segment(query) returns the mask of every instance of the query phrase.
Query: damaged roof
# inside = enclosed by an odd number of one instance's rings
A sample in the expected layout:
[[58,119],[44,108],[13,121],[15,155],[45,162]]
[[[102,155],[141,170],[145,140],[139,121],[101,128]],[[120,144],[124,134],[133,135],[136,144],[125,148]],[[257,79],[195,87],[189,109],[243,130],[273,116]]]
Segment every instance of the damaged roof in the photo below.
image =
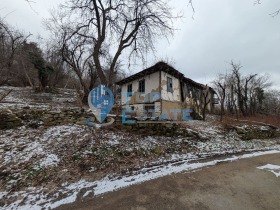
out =
[[175,69],[171,66],[164,62],[159,62],[154,65],[135,74],[116,82],[117,85],[121,85],[126,84],[138,79],[143,78],[143,77],[159,71],[163,71],[177,78],[182,81],[189,83],[198,88],[203,89],[204,87],[204,85],[196,82],[186,77],[182,73]]

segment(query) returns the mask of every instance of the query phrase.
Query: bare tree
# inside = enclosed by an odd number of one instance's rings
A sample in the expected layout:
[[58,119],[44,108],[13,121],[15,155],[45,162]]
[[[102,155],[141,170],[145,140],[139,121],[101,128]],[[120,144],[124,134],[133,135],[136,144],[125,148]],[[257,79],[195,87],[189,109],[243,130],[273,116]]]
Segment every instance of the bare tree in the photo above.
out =
[[253,78],[250,83],[248,88],[249,102],[249,109],[250,114],[254,114],[257,112],[262,112],[264,107],[263,106],[264,101],[265,97],[264,92],[265,94],[265,89],[269,88],[271,86],[271,82],[269,81],[270,77],[270,75],[266,74],[264,75],[259,75]]
[[264,110],[261,111],[265,114],[267,114],[272,115],[278,117],[280,117],[280,91],[278,90],[271,90],[269,91],[265,91],[264,94],[263,102]]
[[245,106],[245,113],[247,116],[249,112],[248,108],[249,104],[248,99],[248,86],[250,81],[258,75],[256,74],[251,74],[244,78],[245,82],[244,87],[244,102],[243,102]]
[[1,75],[0,82],[0,86],[8,83],[12,78],[14,76],[11,71],[13,65],[15,60],[16,55],[24,42],[26,41],[31,34],[27,35],[14,29],[10,26],[1,18],[0,19],[0,77]]
[[227,80],[227,75],[225,75],[219,74],[217,78],[217,79],[214,80],[215,89],[217,90],[217,95],[218,93],[221,108],[220,117],[220,121],[224,120],[223,119],[223,117],[225,110],[225,102],[226,96]]
[[202,112],[203,120],[207,119],[206,118],[206,112],[208,104],[211,102],[211,97],[210,88],[206,85],[202,91],[201,94],[201,100],[202,98],[201,103]]
[[52,74],[50,74],[49,83],[49,84],[51,88],[60,87],[64,87],[64,86],[67,82],[67,78],[71,77],[73,75],[69,74],[67,77],[66,67],[66,66],[63,61],[63,57],[62,57],[60,52],[54,44],[50,45],[47,45],[46,49],[44,52],[44,57],[49,66],[51,66],[53,70]]
[[[69,40],[67,28],[63,28],[63,31],[61,39],[58,39],[59,41],[58,49],[63,60],[72,70],[75,74],[80,84],[81,88],[79,87],[76,88],[80,96],[82,101],[87,102],[87,97],[91,89],[93,88],[97,81],[97,75],[91,52],[91,43],[88,42],[87,38],[82,36],[77,35],[74,40],[72,36]],[[79,90],[82,89],[82,92]]]
[[225,110],[224,111],[225,106],[231,114],[236,114],[237,120],[239,112],[241,112],[244,118],[251,114],[252,115],[258,112],[261,112],[263,107],[265,95],[264,94],[265,89],[271,86],[268,75],[259,75],[255,74],[243,75],[240,70],[242,66],[231,61],[230,64],[232,70],[231,74],[220,74],[213,82],[215,86],[216,91],[219,96],[221,104],[221,120]]
[[243,67],[239,64],[237,64],[232,61],[231,62],[230,64],[232,68],[232,76],[235,83],[235,87],[234,89],[237,95],[238,105],[239,110],[242,112],[243,116],[247,116],[246,115],[244,107],[244,95],[242,89],[242,80],[240,72],[240,69]]
[[232,66],[232,73],[236,86],[235,84],[235,89],[238,99],[238,107],[239,109],[242,113],[244,117],[247,116],[248,112],[248,87],[249,83],[253,78],[257,76],[257,74],[252,74],[247,76],[243,78],[241,75],[240,70],[243,67],[239,64],[237,64],[232,61],[231,61],[230,65]]
[[[135,56],[143,57],[146,52],[150,50],[155,51],[154,43],[158,37],[167,37],[173,34],[174,29],[172,25],[172,20],[180,16],[173,16],[171,8],[168,5],[168,1],[162,0],[137,0],[133,1],[127,0],[120,0],[116,1],[108,0],[103,1],[99,0],[70,0],[65,4],[60,6],[60,15],[53,16],[49,23],[49,29],[62,29],[65,33],[65,45],[68,46],[73,40],[82,39],[89,47],[91,59],[93,60],[93,65],[101,82],[111,88],[114,83],[114,76],[116,73],[117,62],[124,50],[128,50],[130,57]],[[106,76],[104,67],[108,56],[112,59]]]

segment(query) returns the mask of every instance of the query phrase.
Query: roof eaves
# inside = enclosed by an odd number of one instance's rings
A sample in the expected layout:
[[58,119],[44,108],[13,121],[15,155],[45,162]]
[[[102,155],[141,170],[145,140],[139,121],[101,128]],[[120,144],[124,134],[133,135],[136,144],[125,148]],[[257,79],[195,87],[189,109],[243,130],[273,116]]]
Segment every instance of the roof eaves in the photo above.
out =
[[141,71],[135,74],[121,80],[115,83],[115,84],[120,85],[126,84],[130,82],[143,77],[147,75],[149,75],[158,71],[163,71],[173,76],[178,78],[179,79],[185,76],[183,74],[175,69],[171,66],[163,62],[160,62],[156,64],[155,65]]

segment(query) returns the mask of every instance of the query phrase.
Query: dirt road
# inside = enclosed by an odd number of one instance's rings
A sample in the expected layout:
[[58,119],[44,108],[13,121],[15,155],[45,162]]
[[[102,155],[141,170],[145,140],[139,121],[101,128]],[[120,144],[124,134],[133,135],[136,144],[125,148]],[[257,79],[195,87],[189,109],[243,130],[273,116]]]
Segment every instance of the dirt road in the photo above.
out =
[[274,154],[236,161],[229,163],[221,163],[215,166],[207,167],[194,172],[187,172],[161,178],[130,187],[98,197],[88,201],[82,202],[82,201],[60,207],[61,210],[68,209],[74,209],[85,210],[90,209],[115,210],[119,209],[140,210],[191,209],[222,209],[233,210],[242,209],[246,210],[253,209],[280,209],[280,177],[277,178],[273,173],[266,170],[257,169],[256,167],[268,164],[280,165],[280,154]]

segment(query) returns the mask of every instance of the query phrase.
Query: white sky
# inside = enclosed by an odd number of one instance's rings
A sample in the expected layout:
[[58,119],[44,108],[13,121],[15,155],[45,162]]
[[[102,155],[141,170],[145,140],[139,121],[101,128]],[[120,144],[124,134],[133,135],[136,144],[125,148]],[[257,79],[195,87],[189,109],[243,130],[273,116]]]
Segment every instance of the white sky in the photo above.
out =
[[[175,32],[175,36],[170,38],[169,42],[160,39],[157,43],[157,51],[156,58],[148,54],[148,66],[153,64],[159,60],[167,58],[174,62],[174,67],[183,73],[188,77],[202,83],[206,83],[211,82],[218,73],[223,73],[229,70],[228,62],[233,60],[242,64],[244,74],[255,73],[261,74],[270,73],[274,88],[280,88],[280,15],[272,18],[269,14],[280,8],[280,0],[263,0],[261,5],[254,5],[254,0],[213,0],[209,1],[203,0],[194,0],[195,14],[192,20],[192,9],[187,6],[188,0],[172,0],[171,4],[175,10],[184,12],[184,19],[176,22],[176,26],[179,30]],[[34,40],[38,34],[46,38],[50,35],[44,30],[42,24],[43,18],[48,18],[49,10],[64,0],[32,0],[37,3],[32,3],[30,8],[29,4],[23,0],[0,0],[0,16],[6,16],[6,21],[12,25],[33,34]],[[132,71],[135,73],[143,69],[142,65]],[[125,65],[125,58],[122,59]]]

